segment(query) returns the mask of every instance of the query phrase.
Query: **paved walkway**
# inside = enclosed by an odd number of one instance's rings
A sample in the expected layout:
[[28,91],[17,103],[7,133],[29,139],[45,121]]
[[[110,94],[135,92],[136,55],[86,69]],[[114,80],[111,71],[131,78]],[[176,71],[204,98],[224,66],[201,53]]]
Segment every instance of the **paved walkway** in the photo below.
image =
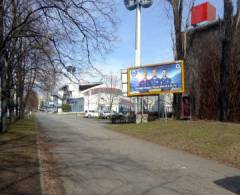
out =
[[65,115],[58,115],[41,113],[37,115],[38,121],[42,128],[43,133],[47,136],[49,141],[57,145],[51,151],[57,160],[58,168],[57,166],[58,177],[63,181],[63,185],[67,194],[93,194],[104,195],[122,194],[131,195],[146,194],[164,195],[191,194],[198,195],[209,194],[224,195],[240,193],[240,170],[228,167],[213,161],[208,160],[183,152],[170,149],[141,140],[124,135],[105,129],[103,124],[93,119],[84,119],[80,117]]

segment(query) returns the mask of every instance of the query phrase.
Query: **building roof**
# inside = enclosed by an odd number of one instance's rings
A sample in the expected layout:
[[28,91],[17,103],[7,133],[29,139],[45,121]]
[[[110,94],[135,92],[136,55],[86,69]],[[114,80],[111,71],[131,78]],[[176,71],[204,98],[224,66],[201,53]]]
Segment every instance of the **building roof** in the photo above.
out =
[[53,94],[50,96],[60,99],[62,99],[62,97],[61,97],[57,94]]
[[94,94],[101,93],[112,93],[121,94],[121,89],[116,88],[118,87],[113,87],[111,88],[107,86],[104,84],[99,84],[101,85],[96,85],[93,87],[91,87],[83,91],[80,92],[83,93],[83,94],[90,91]]
[[222,21],[218,19],[219,20],[215,20],[211,22],[207,22],[207,23],[197,25],[193,27],[188,30],[188,33],[193,33],[200,32],[214,28],[219,28],[219,24],[220,25]]
[[103,83],[94,83],[90,84],[85,84],[79,85],[79,91],[83,91],[88,89],[102,84]]
[[[103,83],[89,83],[87,84],[79,84],[79,91],[83,91],[88,89],[102,84]],[[71,82],[70,84],[66,84],[64,85],[60,88],[58,89],[61,90],[67,90],[69,85],[73,84]]]

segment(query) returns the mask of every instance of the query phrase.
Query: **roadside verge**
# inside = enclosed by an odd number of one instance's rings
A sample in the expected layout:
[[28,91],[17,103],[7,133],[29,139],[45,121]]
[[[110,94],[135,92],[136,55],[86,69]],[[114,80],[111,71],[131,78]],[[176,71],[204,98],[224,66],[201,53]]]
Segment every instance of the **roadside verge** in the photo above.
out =
[[240,169],[240,124],[205,121],[182,121],[170,120],[166,121],[162,120],[158,121],[140,124],[122,124],[114,125],[110,124],[105,126],[106,128],[122,133],[139,138],[158,144],[172,148],[185,151],[202,157],[215,160]]
[[34,115],[28,119],[21,120],[10,126],[9,130],[5,133],[0,135],[0,145],[1,149],[0,156],[0,194],[35,194],[33,195],[41,194],[40,176],[39,167],[38,151],[37,140],[37,132],[35,120]]
[[55,144],[51,142],[51,141],[45,134],[40,124],[38,124],[39,135],[38,136],[39,149],[40,169],[42,174],[41,175],[41,183],[43,195],[49,195],[53,194],[62,195],[66,194],[63,185],[62,181],[60,177],[61,177],[59,170],[60,169],[57,164],[57,160],[50,151],[55,147]]

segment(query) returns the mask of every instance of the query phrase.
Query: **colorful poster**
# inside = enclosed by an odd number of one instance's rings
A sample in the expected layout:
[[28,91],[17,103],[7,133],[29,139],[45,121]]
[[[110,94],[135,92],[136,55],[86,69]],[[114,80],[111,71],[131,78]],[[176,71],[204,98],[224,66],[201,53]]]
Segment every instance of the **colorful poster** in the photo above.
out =
[[146,66],[145,66],[130,68],[128,70],[128,96],[147,95],[159,94],[164,93],[183,93],[184,91],[184,72],[183,61],[178,61],[176,62]]

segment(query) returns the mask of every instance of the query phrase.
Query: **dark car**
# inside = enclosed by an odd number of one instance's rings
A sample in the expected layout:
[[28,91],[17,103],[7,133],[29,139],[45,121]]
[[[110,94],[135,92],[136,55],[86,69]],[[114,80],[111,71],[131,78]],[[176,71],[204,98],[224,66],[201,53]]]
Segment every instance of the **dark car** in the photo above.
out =
[[135,113],[133,112],[123,112],[121,113],[117,113],[111,116],[111,121],[113,124],[122,123],[130,123],[135,122],[136,118]]

